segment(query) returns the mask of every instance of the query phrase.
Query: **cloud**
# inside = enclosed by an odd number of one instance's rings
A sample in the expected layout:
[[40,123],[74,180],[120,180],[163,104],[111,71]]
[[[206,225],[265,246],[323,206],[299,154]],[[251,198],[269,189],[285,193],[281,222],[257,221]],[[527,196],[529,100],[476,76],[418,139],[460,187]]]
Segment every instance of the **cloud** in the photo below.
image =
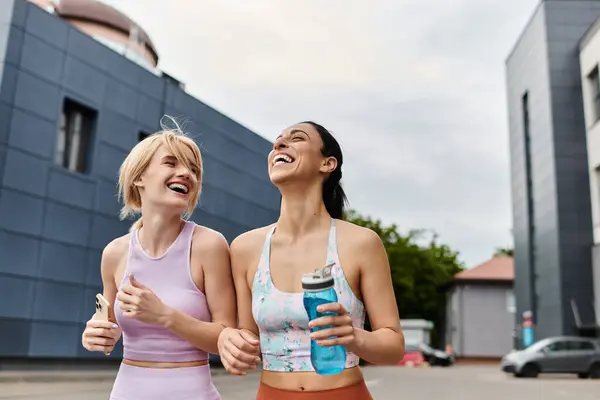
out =
[[511,245],[511,225],[508,142],[504,71],[505,59],[539,0],[509,0],[501,2],[483,2],[475,0],[379,0],[375,1],[343,0],[288,2],[273,0],[188,1],[128,0],[107,0],[139,22],[151,35],[161,55],[160,67],[185,82],[189,92],[271,140],[285,127],[306,119],[315,120],[332,129],[345,151],[344,181],[353,208],[406,229],[429,228],[438,232],[441,239],[460,251],[468,266],[486,260],[497,246]]

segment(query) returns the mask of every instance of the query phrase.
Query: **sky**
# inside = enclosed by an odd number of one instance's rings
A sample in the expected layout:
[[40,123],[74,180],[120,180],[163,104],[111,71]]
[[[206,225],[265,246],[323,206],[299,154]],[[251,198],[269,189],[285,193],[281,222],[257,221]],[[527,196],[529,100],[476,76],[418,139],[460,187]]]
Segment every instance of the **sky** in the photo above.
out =
[[472,267],[490,258],[497,247],[512,246],[509,150],[505,88],[505,61],[540,0],[316,0],[292,1],[270,0],[103,0],[127,14],[149,33],[161,57],[159,68],[185,83],[187,92],[272,141],[284,128],[304,120],[315,120],[329,129],[340,142],[344,154],[343,183],[353,209],[389,224],[395,223],[404,234],[413,228],[436,231],[439,240],[458,252],[466,267]]

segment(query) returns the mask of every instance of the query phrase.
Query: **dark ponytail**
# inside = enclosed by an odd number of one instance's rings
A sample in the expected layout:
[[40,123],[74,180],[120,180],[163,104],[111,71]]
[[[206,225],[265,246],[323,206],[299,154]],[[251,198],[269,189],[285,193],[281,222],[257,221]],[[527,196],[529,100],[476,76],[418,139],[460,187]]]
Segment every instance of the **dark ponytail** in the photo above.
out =
[[341,185],[343,157],[341,149],[337,141],[326,128],[312,121],[306,121],[302,123],[309,124],[314,127],[317,132],[320,136],[323,143],[321,150],[322,155],[326,157],[333,157],[337,159],[337,167],[323,183],[323,201],[327,211],[333,219],[342,219],[344,215],[344,209],[347,203],[347,198]]

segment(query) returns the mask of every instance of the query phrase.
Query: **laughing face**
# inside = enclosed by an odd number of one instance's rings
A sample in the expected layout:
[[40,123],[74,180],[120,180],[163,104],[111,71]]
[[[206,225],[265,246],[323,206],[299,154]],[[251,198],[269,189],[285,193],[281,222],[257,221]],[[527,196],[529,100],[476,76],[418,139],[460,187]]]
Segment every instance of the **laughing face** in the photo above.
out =
[[184,146],[183,152],[186,158],[185,163],[177,158],[166,149],[165,146],[160,146],[152,158],[146,170],[142,175],[140,180],[136,184],[139,189],[142,200],[142,204],[152,204],[156,206],[166,206],[174,209],[180,213],[185,211],[188,207],[199,187],[198,183],[200,170],[199,166],[195,165],[193,153],[190,149]]
[[306,180],[319,179],[324,179],[326,175],[333,171],[337,165],[337,160],[333,157],[327,157],[323,156],[321,149],[323,145],[321,138],[315,128],[311,125],[306,123],[301,123],[288,128],[277,138],[269,155],[268,160],[269,175],[272,182],[277,185],[293,179],[302,179]]

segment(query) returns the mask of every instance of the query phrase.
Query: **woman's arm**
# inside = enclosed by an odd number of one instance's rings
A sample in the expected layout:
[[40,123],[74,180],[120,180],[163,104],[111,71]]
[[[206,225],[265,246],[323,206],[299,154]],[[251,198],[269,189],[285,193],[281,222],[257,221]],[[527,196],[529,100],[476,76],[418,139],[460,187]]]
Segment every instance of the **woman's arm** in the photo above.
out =
[[354,248],[353,255],[359,263],[361,273],[360,286],[362,297],[371,323],[372,333],[362,329],[354,329],[355,340],[348,346],[349,350],[368,362],[376,364],[396,364],[403,358],[405,349],[404,336],[402,332],[397,304],[393,288],[390,267],[386,251],[380,238],[375,232],[362,228],[360,234],[360,244]]
[[254,253],[256,252],[255,237],[258,231],[250,231],[240,236],[233,241],[231,247],[231,263],[237,299],[238,319],[237,323],[238,329],[243,330],[258,336],[259,333],[252,312],[252,296],[250,284],[249,270],[250,264],[256,261]]
[[[109,243],[102,252],[101,263],[101,276],[103,287],[103,295],[110,303],[112,308],[116,297],[117,289],[117,284],[115,278],[117,270],[128,250],[128,242],[126,238],[118,238]],[[82,343],[83,347],[90,351],[101,351],[108,355],[112,352],[116,343],[120,339],[121,333],[121,329],[112,321],[95,320],[93,314],[86,324],[86,328],[82,334]]]
[[224,366],[227,371],[236,375],[245,375],[248,370],[255,369],[260,360],[260,344],[258,334],[258,329],[252,316],[252,295],[250,285],[250,265],[256,261],[255,256],[258,235],[256,230],[243,234],[234,240],[231,245],[231,260],[238,305],[238,329],[225,328],[219,338],[219,353]]
[[103,250],[101,258],[101,276],[103,287],[103,296],[113,305],[115,301],[118,289],[115,276],[124,251],[126,252],[127,248],[123,246],[123,242],[122,238],[118,238],[109,243]]
[[221,234],[214,231],[209,230],[202,233],[201,237],[192,242],[192,261],[197,254],[202,261],[201,265],[197,264],[191,265],[192,269],[203,268],[205,293],[212,318],[212,322],[200,321],[178,310],[168,308],[161,324],[196,347],[214,354],[218,354],[217,342],[219,335],[224,328],[236,326],[236,296],[232,279],[229,249],[227,242]]

